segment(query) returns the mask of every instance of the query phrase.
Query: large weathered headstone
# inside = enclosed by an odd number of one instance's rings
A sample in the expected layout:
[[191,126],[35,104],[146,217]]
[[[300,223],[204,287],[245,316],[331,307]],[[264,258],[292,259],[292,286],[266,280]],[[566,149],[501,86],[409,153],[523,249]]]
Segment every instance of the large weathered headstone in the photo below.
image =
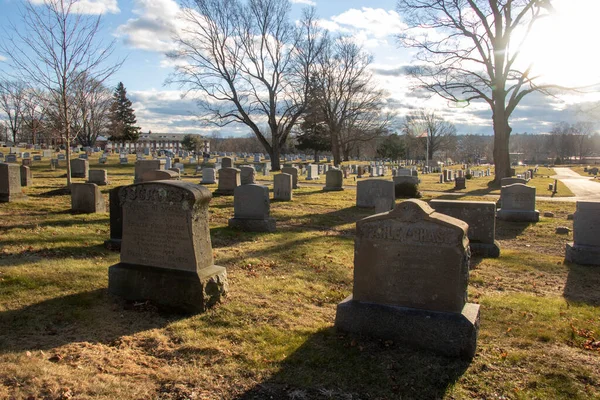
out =
[[140,160],[136,161],[135,165],[134,176],[134,183],[143,182],[143,176],[146,171],[165,170],[165,160],[161,159],[154,160]]
[[432,350],[448,356],[472,358],[475,354],[479,321],[479,305],[467,303],[468,269],[469,255],[466,223],[436,212],[424,202],[417,200],[408,200],[401,203],[392,211],[365,218],[357,223],[355,249],[353,294],[338,305],[335,324],[339,330],[387,339],[417,347]]
[[71,193],[71,211],[79,213],[101,213],[106,212],[106,208],[103,196],[98,186],[92,183],[72,183],[70,187]]
[[539,221],[539,211],[535,209],[535,204],[536,188],[517,183],[510,185],[501,187],[501,208],[497,213],[497,217],[502,220],[517,222],[535,222]]
[[234,191],[234,218],[230,219],[228,225],[232,228],[250,232],[274,232],[276,229],[276,221],[270,215],[269,189],[265,186],[253,184],[237,186]]
[[122,238],[122,230],[123,216],[119,192],[123,186],[119,186],[109,190],[109,202],[110,224],[110,238],[104,242],[104,246],[109,250],[120,251]]
[[23,165],[20,166],[21,186],[24,187],[28,187],[32,185],[32,180],[33,180],[31,171],[30,167]]
[[218,186],[217,191],[216,189],[215,194],[224,195],[233,195],[236,187],[240,186],[241,182],[240,177],[240,170],[235,168],[222,168],[217,172],[219,173]]
[[256,172],[254,168],[250,166],[244,166],[240,167],[240,184],[242,185],[249,184],[253,184],[257,183],[255,178]]
[[109,267],[109,292],[133,301],[142,300],[150,300],[159,304],[190,312],[202,312],[219,302],[228,290],[226,271],[224,267],[214,266],[208,219],[208,207],[211,197],[210,192],[203,186],[180,181],[161,181],[157,182],[146,182],[123,187],[119,193],[123,210],[123,231],[120,263]]
[[289,174],[285,173],[281,173],[274,176],[274,191],[273,189],[274,196],[274,200],[291,201],[293,197],[293,176]]
[[496,213],[496,206],[495,202],[466,201],[446,200],[439,200],[435,199],[430,201],[430,205],[436,212],[447,215],[465,222],[468,224],[468,236],[472,253],[484,257],[499,257],[500,253],[500,247],[498,243],[495,239]]
[[87,183],[93,183],[100,186],[104,186],[108,184],[107,170],[103,169],[90,169],[89,172],[89,177]]
[[281,169],[281,172],[287,174],[291,175],[292,179],[292,188],[294,189],[298,189],[298,168],[294,167],[285,167]]
[[21,166],[14,164],[0,163],[0,202],[9,202],[28,199],[23,193],[21,182]]
[[71,172],[71,176],[75,178],[88,178],[89,164],[88,160],[80,159],[71,159],[70,162]]
[[333,168],[326,171],[326,184],[323,190],[326,191],[344,191],[343,184],[343,175],[342,171],[338,169]]
[[201,184],[212,184],[216,183],[216,177],[215,179],[216,172],[214,168],[203,168],[202,171],[202,179]]
[[574,242],[567,243],[566,248],[566,261],[584,265],[593,265],[600,266],[600,201],[578,201],[576,205],[576,211],[573,218],[573,236]]
[[387,211],[394,208],[395,202],[394,182],[380,179],[368,179],[357,182],[357,188],[356,207],[373,208],[379,203],[381,207],[380,199],[385,199],[388,205]]

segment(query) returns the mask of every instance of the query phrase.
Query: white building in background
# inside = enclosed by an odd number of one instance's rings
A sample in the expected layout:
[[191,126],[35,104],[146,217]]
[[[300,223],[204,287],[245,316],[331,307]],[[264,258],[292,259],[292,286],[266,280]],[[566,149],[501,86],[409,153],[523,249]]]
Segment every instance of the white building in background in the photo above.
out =
[[[184,149],[181,143],[187,134],[185,133],[158,133],[148,132],[140,134],[138,141],[134,142],[116,143],[109,141],[106,144],[106,149],[118,151],[122,149],[130,153],[140,152],[147,148],[151,151],[168,150],[174,152]],[[203,138],[203,145],[201,151],[204,153],[210,153],[210,143],[208,139]],[[202,138],[199,134],[198,136]]]

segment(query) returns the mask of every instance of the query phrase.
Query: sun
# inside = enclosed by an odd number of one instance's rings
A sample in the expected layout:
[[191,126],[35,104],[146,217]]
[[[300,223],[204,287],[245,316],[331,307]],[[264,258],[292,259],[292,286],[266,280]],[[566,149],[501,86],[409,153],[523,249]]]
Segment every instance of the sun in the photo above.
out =
[[540,76],[540,81],[571,87],[589,86],[600,83],[600,53],[596,44],[600,38],[600,24],[596,18],[600,13],[600,0],[555,0],[552,4],[556,11],[546,18],[538,21],[529,35],[525,44],[521,49],[521,61],[522,65],[533,63],[533,73]]

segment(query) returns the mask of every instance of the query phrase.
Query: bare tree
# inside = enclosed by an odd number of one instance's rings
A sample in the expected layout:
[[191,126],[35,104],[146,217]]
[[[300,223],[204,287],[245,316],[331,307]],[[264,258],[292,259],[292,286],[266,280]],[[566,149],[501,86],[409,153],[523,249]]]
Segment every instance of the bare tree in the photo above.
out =
[[24,105],[22,114],[23,116],[23,124],[26,129],[30,139],[29,140],[31,144],[36,144],[38,140],[38,136],[44,129],[44,124],[47,116],[48,104],[48,99],[43,91],[32,88],[27,88],[24,93],[23,102]]
[[429,160],[433,160],[433,156],[435,152],[449,146],[456,134],[456,129],[453,124],[436,115],[435,111],[423,110],[418,110],[406,116],[403,125],[403,129],[408,136],[419,137],[424,136],[425,140],[425,147],[428,152],[427,156]]
[[318,68],[314,75],[315,87],[314,92],[322,109],[320,111],[331,138],[331,149],[335,164],[341,163],[342,157],[347,160],[351,151],[360,143],[371,141],[385,132],[391,118],[382,112],[385,102],[385,92],[377,88],[368,69],[373,57],[367,53],[349,38],[345,37],[339,37],[334,40],[328,40],[318,58]]
[[94,146],[97,138],[108,124],[109,112],[113,98],[111,90],[95,79],[82,74],[75,86],[75,91],[74,95],[76,100],[74,109],[72,130],[75,134],[79,143],[84,146]]
[[6,122],[12,136],[12,140],[16,146],[17,140],[17,135],[20,133],[23,121],[23,112],[26,87],[23,81],[16,80],[12,81],[8,80],[0,81],[0,109],[7,118]]
[[249,0],[245,2],[238,0],[184,0],[182,7],[183,21],[186,27],[177,35],[178,50],[169,54],[172,58],[184,61],[176,66],[176,73],[167,81],[187,88],[187,94],[193,93],[201,97],[198,103],[204,113],[200,121],[221,127],[234,123],[247,125],[271,157],[272,170],[280,170],[280,148],[285,144],[292,128],[304,110],[304,103],[307,95],[309,71],[320,48],[320,34],[313,9],[306,10],[303,18],[297,26],[290,22],[290,0]]
[[77,105],[76,98],[72,94],[79,77],[83,74],[100,82],[104,81],[121,66],[122,61],[115,64],[106,63],[113,52],[114,42],[104,43],[98,39],[101,17],[81,14],[76,11],[80,0],[43,0],[42,4],[38,5],[30,1],[26,2],[21,10],[21,20],[19,24],[11,23],[10,30],[6,30],[4,39],[0,44],[0,50],[5,56],[14,73],[44,89],[57,107],[61,130],[60,134],[66,145],[67,185],[71,185],[70,154],[70,147],[76,136],[72,130],[74,109]]
[[[495,184],[499,184],[501,179],[510,175],[509,140],[512,129],[509,123],[510,116],[525,96],[533,92],[549,94],[549,90],[561,88],[555,85],[540,83],[539,77],[532,73],[532,64],[519,69],[521,44],[526,40],[533,25],[551,11],[551,0],[398,0],[398,10],[409,26],[399,37],[401,44],[419,49],[416,59],[423,65],[414,69],[413,76],[428,90],[452,102],[467,104],[473,101],[486,101],[492,111],[494,142]],[[437,32],[430,35],[432,29]]]

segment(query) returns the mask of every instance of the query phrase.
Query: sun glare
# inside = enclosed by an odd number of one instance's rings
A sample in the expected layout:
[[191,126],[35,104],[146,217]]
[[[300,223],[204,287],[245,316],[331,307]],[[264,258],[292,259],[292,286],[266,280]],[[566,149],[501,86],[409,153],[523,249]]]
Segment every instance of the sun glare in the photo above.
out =
[[541,75],[544,82],[553,83],[568,86],[586,86],[600,83],[600,55],[598,51],[597,42],[600,38],[600,24],[597,19],[600,14],[600,0],[558,0],[553,2],[556,12],[549,17],[538,22],[522,49],[522,63],[534,62],[534,74]]

